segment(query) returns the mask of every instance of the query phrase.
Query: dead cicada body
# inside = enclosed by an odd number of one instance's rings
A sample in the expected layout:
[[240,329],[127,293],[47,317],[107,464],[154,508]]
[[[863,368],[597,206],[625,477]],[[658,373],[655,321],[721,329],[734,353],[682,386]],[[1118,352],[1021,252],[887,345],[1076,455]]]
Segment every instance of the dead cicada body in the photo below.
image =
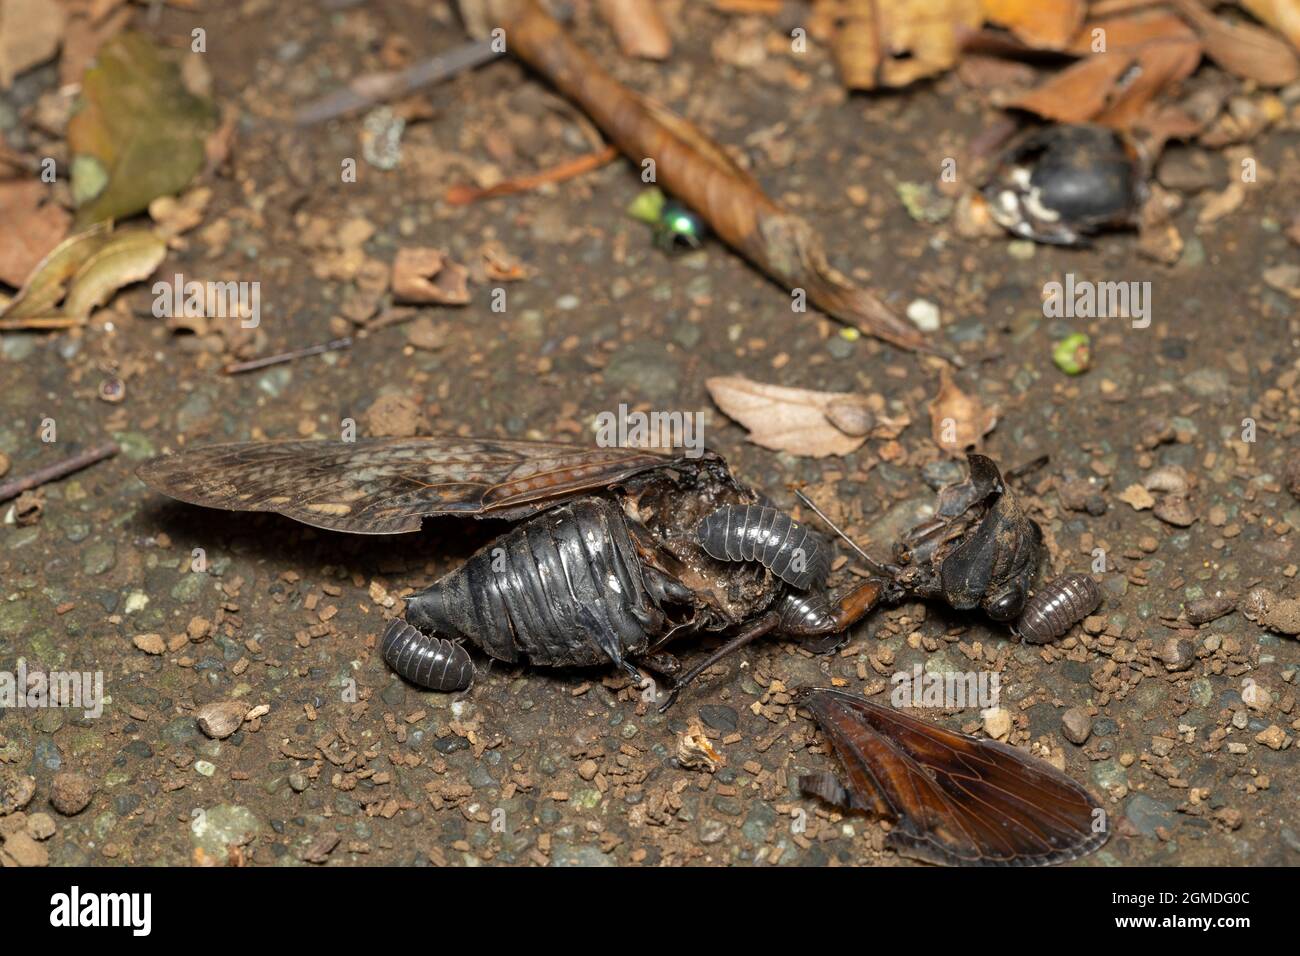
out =
[[[872,578],[835,602],[824,595],[830,545],[735,480],[720,457],[673,458],[634,449],[585,449],[563,444],[446,438],[346,442],[286,441],[211,446],[153,460],[139,470],[148,485],[182,501],[232,510],[277,512],[316,527],[370,535],[417,531],[426,515],[511,519],[515,526],[407,602],[405,621],[392,621],[380,646],[386,660],[403,678],[442,691],[461,690],[473,679],[464,644],[504,662],[560,667],[612,663],[640,680],[638,664],[672,676],[678,664],[660,649],[670,638],[686,634],[733,632],[727,645],[680,681],[686,683],[720,656],[764,634],[823,635],[842,630],[896,590],[886,581]],[[725,549],[716,552],[719,527]]]
[[148,461],[138,473],[149,486],[182,501],[229,510],[277,512],[316,527],[368,535],[416,532],[427,515],[497,518],[516,522],[503,535],[407,601],[405,621],[392,621],[380,645],[385,659],[404,678],[437,691],[463,690],[473,678],[467,646],[503,662],[562,667],[613,664],[640,681],[639,665],[673,678],[681,668],[663,649],[670,639],[690,634],[728,634],[722,646],[674,682],[674,694],[722,657],[767,634],[820,638],[841,633],[881,603],[915,597],[940,599],[960,610],[980,608],[1003,622],[1020,614],[1038,558],[1041,534],[1019,507],[991,460],[972,454],[970,478],[941,492],[936,518],[911,531],[897,551],[898,564],[876,565],[862,584],[836,596],[826,593],[831,545],[735,479],[721,457],[675,458],[634,449],[587,449],[556,443],[438,437],[341,442],[285,441],[216,445]]
[[1111,129],[1090,125],[1056,125],[1037,130],[1019,140],[1007,151],[983,192],[994,220],[1016,235],[1039,242],[1062,245],[1079,245],[1086,236],[1105,229],[1133,225],[1146,191],[1141,162],[1135,148]]
[[983,609],[991,619],[1003,623],[1014,621],[1024,609],[1041,557],[1042,531],[1024,511],[992,460],[978,454],[968,455],[969,477],[940,491],[935,517],[911,529],[895,548],[896,565],[891,568],[893,580],[912,596],[941,599],[957,610]]

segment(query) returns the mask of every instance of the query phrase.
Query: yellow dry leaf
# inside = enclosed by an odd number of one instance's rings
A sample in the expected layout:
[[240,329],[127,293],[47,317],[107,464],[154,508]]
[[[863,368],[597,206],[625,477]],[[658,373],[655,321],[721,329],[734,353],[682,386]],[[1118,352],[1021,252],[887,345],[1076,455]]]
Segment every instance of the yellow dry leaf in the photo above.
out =
[[1061,50],[1074,38],[1082,24],[1086,8],[1085,0],[982,0],[983,10],[990,21],[1009,30],[1023,42],[1035,48]]
[[1300,0],[1241,0],[1243,6],[1259,20],[1271,26],[1288,39],[1293,46],[1300,50]]
[[985,15],[979,0],[825,0],[818,5],[817,16],[829,19],[833,30],[831,43],[843,84],[850,89],[869,89],[881,86],[900,87],[951,68],[958,61],[963,34],[978,30]]

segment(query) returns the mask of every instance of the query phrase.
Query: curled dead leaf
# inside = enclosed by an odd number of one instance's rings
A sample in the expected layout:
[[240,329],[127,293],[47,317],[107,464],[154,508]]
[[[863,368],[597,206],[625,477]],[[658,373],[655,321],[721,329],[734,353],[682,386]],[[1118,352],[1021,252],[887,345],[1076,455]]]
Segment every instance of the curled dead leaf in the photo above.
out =
[[150,277],[162,262],[167,250],[166,242],[148,230],[112,231],[111,224],[102,223],[64,241],[43,260],[19,294],[0,317],[0,328],[62,328],[83,324],[93,310],[106,302],[119,289]]
[[985,435],[994,428],[998,420],[999,412],[996,406],[987,406],[977,398],[969,395],[957,386],[950,371],[946,367],[942,373],[940,390],[929,406],[933,439],[940,448],[953,457],[962,458],[968,449],[977,448]]
[[55,202],[50,201],[49,187],[36,180],[0,181],[0,245],[0,282],[17,287],[26,281],[40,262],[66,235],[72,217]]
[[763,447],[810,457],[843,456],[858,450],[875,426],[874,417],[864,397],[850,393],[822,392],[756,382],[742,376],[723,376],[709,379],[706,384],[713,399],[720,409],[747,429],[749,440]]
[[1284,42],[1266,30],[1246,23],[1234,23],[1213,14],[1198,0],[1173,0],[1173,6],[1193,25],[1200,36],[1208,56],[1226,70],[1242,78],[1252,80],[1267,86],[1284,86],[1300,78],[1300,56]]

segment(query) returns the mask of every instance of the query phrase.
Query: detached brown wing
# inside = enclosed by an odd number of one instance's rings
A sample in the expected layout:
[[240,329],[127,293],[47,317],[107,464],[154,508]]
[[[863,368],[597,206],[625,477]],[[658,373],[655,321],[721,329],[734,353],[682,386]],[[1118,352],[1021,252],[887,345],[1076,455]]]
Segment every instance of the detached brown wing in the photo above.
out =
[[847,774],[841,789],[822,775],[800,781],[807,792],[888,818],[895,824],[885,843],[903,855],[942,865],[1031,866],[1068,862],[1103,846],[1109,836],[1099,805],[1084,788],[1046,763],[1004,744],[949,731],[857,696],[830,689],[806,690],[800,703],[808,707],[835,747]]
[[351,443],[328,441],[274,441],[225,444],[189,449],[144,463],[136,473],[149,487],[179,500],[208,507],[242,511],[273,511],[320,528],[364,534],[387,534],[418,531],[424,515],[460,515],[518,517],[541,510],[572,494],[603,487],[643,471],[670,464],[673,459],[637,449],[583,447],[556,443],[433,437],[425,438],[359,440]]

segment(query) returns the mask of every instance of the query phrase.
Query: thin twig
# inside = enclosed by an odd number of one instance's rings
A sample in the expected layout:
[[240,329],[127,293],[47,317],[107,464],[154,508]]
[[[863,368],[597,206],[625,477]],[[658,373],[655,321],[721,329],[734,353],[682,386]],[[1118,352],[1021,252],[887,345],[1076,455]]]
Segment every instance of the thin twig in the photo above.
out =
[[354,78],[347,86],[332,92],[302,107],[295,115],[294,122],[300,126],[310,125],[343,116],[382,101],[396,99],[424,86],[439,82],[494,59],[501,55],[493,49],[491,39],[472,42],[418,62],[403,70],[372,73]]
[[119,452],[118,444],[110,442],[45,467],[24,477],[11,480],[0,486],[0,501],[6,501],[16,497],[24,492],[67,476],[115,455]]
[[620,152],[616,146],[610,145],[598,151],[580,156],[534,174],[500,182],[494,186],[482,189],[466,185],[453,186],[446,192],[445,201],[452,205],[466,205],[480,199],[496,197],[530,191],[544,184],[562,182],[603,166],[617,158]]
[[303,357],[352,348],[353,341],[351,337],[345,337],[325,343],[249,360],[225,365],[223,371],[229,375],[238,374],[292,361]]

